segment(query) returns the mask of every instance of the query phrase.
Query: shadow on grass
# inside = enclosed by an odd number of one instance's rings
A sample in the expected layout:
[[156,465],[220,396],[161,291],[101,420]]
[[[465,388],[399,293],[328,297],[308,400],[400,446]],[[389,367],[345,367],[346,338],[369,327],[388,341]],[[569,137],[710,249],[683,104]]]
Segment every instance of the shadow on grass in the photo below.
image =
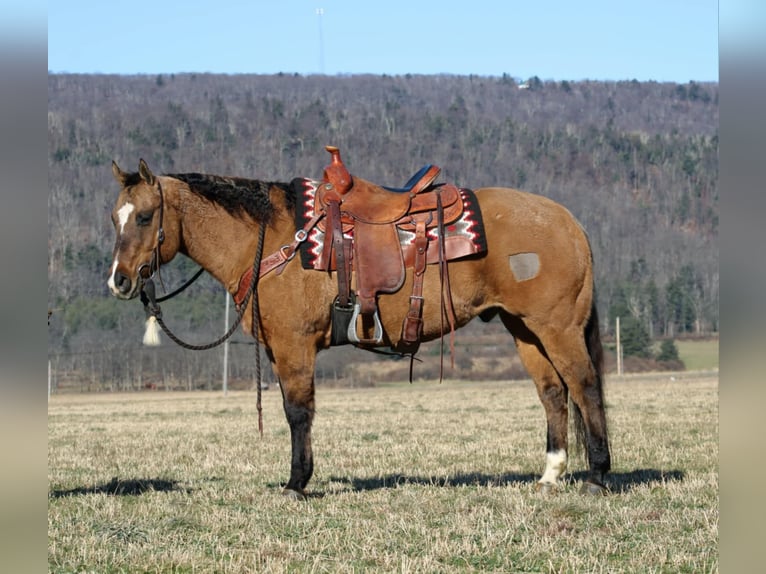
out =
[[156,479],[119,479],[115,477],[107,483],[97,485],[90,487],[81,487],[65,490],[52,490],[49,494],[49,498],[57,498],[95,494],[104,494],[116,496],[133,496],[140,495],[148,491],[163,492],[179,491],[188,493],[192,489],[180,488],[176,480]]
[[[396,474],[371,478],[330,477],[329,481],[349,485],[352,491],[367,491],[391,488],[408,484],[442,487],[477,486],[502,486],[516,484],[527,484],[534,485],[541,476],[533,473],[520,474],[510,473],[497,475],[477,473],[466,473],[449,476],[438,476],[427,477]],[[684,472],[679,470],[662,471],[653,469],[641,469],[633,471],[620,473],[609,473],[606,480],[611,493],[626,493],[639,486],[653,483],[678,482],[684,479]],[[587,477],[587,471],[570,473],[565,479],[566,482],[583,482]]]
[[[684,471],[680,470],[637,469],[629,472],[617,472],[608,474],[606,480],[609,490],[613,493],[625,494],[638,487],[645,486],[654,483],[661,487],[664,483],[671,483],[682,482],[685,477]],[[587,477],[587,472],[578,472],[571,475],[574,480],[584,481]]]
[[[395,474],[372,478],[355,478],[331,476],[328,481],[348,485],[353,492],[368,491],[393,488],[409,484],[448,488],[464,486],[493,486],[498,487],[516,484],[525,484],[534,485],[539,478],[538,474],[530,473],[521,474],[511,473],[497,475],[478,473],[464,473],[451,476],[433,476],[429,477]],[[48,498],[58,498],[96,494],[105,494],[115,496],[137,496],[149,491],[160,492],[183,492],[190,493],[193,489],[180,487],[178,481],[163,479],[119,479],[115,477],[110,482],[89,487],[81,487],[65,490],[51,490]],[[611,493],[625,494],[637,487],[654,483],[660,486],[665,483],[683,481],[685,475],[683,471],[677,470],[662,471],[654,469],[639,469],[634,471],[610,473],[607,478],[607,484]],[[583,482],[587,477],[587,472],[582,471],[569,474],[565,478],[565,482]],[[326,493],[318,492],[308,492],[307,497],[323,497]],[[283,488],[284,484],[267,484],[272,488]]]

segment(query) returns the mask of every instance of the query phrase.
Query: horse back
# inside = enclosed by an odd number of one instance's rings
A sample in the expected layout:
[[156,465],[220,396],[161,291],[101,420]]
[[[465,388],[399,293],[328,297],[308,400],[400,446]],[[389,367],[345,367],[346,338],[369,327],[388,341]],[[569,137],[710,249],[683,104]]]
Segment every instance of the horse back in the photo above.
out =
[[508,255],[523,252],[533,252],[538,254],[552,265],[564,265],[564,260],[572,260],[588,267],[585,263],[591,261],[591,252],[587,236],[583,227],[567,208],[550,198],[510,188],[488,187],[475,190],[485,223],[488,245]]

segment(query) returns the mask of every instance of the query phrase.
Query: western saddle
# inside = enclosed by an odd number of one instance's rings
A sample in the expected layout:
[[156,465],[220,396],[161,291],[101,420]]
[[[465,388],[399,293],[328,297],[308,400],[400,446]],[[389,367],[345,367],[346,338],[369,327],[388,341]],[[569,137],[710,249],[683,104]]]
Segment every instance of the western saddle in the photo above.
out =
[[[337,147],[326,146],[332,161],[324,170],[323,179],[316,192],[313,210],[316,216],[324,215],[317,224],[325,236],[318,268],[337,271],[338,295],[333,305],[332,343],[380,344],[384,337],[378,313],[377,294],[397,292],[404,284],[406,268],[412,268],[414,276],[409,309],[402,325],[402,340],[408,345],[418,345],[422,331],[423,281],[427,263],[438,262],[440,266],[441,288],[441,303],[454,330],[454,320],[449,293],[444,228],[459,219],[463,213],[463,200],[459,189],[453,185],[433,183],[441,170],[435,165],[426,165],[401,188],[382,187],[351,175],[344,164]],[[400,233],[414,234],[413,249],[403,250]],[[351,287],[351,272],[355,273],[355,291]]]

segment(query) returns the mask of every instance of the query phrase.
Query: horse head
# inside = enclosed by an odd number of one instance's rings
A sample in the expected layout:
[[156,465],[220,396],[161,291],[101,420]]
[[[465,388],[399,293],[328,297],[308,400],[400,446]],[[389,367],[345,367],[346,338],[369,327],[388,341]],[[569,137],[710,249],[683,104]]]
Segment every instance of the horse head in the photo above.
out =
[[140,159],[138,173],[125,173],[113,160],[112,169],[114,177],[122,187],[111,215],[116,235],[112,264],[110,268],[107,284],[112,294],[121,299],[131,299],[138,295],[144,280],[152,276],[158,269],[161,263],[168,261],[175,253],[177,246],[170,245],[165,240],[165,227],[167,223],[165,212],[167,205],[160,179],[153,174],[143,159]]

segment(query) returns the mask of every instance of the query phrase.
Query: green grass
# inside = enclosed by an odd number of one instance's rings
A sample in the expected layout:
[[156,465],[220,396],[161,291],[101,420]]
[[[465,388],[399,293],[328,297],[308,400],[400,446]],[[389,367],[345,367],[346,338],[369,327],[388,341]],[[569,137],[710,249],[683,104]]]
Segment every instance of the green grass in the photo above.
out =
[[719,368],[719,341],[717,338],[706,340],[676,340],[675,342],[679,352],[679,358],[684,362],[686,369],[691,371],[698,370],[714,370]]
[[609,382],[607,391],[613,455],[612,494],[600,499],[580,496],[583,462],[572,457],[568,479],[558,495],[542,495],[533,488],[544,464],[545,418],[531,382],[430,383],[351,390],[319,388],[314,438],[316,469],[309,500],[300,504],[279,495],[289,469],[289,439],[277,389],[264,393],[264,438],[258,436],[254,394],[164,393],[53,396],[49,405],[49,450],[48,563],[50,572],[478,572],[716,572],[718,568],[718,377],[636,378]]

